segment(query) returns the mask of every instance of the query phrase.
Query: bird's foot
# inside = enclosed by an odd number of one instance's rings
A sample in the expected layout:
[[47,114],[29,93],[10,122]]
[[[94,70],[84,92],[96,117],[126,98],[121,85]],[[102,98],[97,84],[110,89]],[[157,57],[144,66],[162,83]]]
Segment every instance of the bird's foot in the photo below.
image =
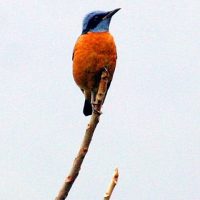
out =
[[97,103],[94,102],[93,101],[92,106],[94,113],[101,115],[102,113],[100,110],[100,105]]
[[93,112],[99,115],[103,114],[102,113],[102,112],[98,110],[93,108]]

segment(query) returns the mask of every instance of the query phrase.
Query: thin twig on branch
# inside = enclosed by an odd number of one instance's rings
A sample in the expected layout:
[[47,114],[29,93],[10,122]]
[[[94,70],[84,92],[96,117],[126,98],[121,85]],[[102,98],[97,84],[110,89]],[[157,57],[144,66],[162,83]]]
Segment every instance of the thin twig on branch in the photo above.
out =
[[88,151],[90,143],[92,139],[94,131],[99,121],[99,118],[101,114],[101,108],[107,89],[107,85],[109,76],[109,72],[105,69],[102,73],[96,98],[95,104],[93,105],[94,107],[90,121],[86,129],[84,137],[81,145],[77,155],[73,163],[73,165],[61,188],[55,200],[62,200],[66,199],[71,188],[80,171],[82,163]]
[[113,176],[110,183],[104,196],[104,200],[109,200],[116,185],[118,180],[119,174],[118,169],[116,168]]

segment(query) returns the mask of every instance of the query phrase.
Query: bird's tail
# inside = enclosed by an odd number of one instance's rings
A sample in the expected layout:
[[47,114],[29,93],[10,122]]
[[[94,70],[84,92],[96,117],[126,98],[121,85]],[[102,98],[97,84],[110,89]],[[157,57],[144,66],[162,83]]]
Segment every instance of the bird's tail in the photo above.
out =
[[87,116],[92,114],[92,108],[91,101],[87,99],[85,99],[85,101],[83,111],[84,115]]

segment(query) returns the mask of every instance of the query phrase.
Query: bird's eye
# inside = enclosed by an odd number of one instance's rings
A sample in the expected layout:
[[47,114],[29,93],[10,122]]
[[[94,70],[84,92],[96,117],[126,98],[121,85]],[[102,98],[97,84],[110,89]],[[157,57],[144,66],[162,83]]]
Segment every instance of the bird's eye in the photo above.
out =
[[99,18],[99,16],[95,16],[94,19],[96,22]]

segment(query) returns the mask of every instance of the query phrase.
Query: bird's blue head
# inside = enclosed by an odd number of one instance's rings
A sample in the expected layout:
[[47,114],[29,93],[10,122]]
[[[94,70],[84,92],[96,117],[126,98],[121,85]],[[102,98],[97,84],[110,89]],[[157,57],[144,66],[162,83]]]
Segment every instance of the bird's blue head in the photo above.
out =
[[105,32],[109,31],[109,25],[112,17],[116,12],[120,10],[120,8],[118,8],[112,11],[107,12],[101,11],[95,11],[90,13],[86,15],[83,21],[83,25],[82,34],[86,34],[88,32]]

